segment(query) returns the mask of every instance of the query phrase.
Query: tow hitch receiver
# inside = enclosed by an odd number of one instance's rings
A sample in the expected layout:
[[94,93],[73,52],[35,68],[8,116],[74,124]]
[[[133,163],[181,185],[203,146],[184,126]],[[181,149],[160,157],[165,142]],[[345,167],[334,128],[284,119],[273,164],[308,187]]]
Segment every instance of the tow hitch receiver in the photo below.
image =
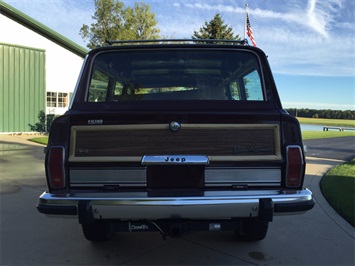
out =
[[173,237],[179,237],[183,235],[183,234],[187,234],[193,231],[236,231],[236,225],[238,224],[236,219],[220,220],[197,220],[175,219],[160,220],[152,221],[146,220],[124,221],[114,222],[115,226],[114,227],[116,232],[149,232],[156,231],[160,232],[164,239],[168,236]]

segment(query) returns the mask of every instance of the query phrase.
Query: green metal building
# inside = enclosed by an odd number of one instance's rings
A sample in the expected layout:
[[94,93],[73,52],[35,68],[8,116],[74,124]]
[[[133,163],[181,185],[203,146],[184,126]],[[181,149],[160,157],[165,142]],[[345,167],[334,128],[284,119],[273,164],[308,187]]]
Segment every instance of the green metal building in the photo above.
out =
[[[0,133],[10,133],[31,132],[29,124],[33,125],[39,121],[38,116],[40,111],[44,111],[47,114],[58,114],[47,111],[54,105],[67,108],[70,98],[69,96],[74,88],[76,80],[73,81],[73,85],[64,87],[61,76],[54,74],[58,72],[68,80],[71,73],[75,78],[79,72],[82,61],[88,51],[84,48],[25,14],[0,0]],[[78,73],[75,73],[68,68],[67,62],[78,65]],[[63,58],[62,62],[54,56],[58,54]],[[18,31],[11,30],[15,27]],[[22,35],[25,31],[28,35]],[[59,87],[53,87],[54,84]],[[52,98],[54,94],[56,98]],[[62,97],[66,94],[66,98]]]
[[37,116],[41,110],[45,110],[45,97],[46,93],[45,82],[45,51],[38,49],[0,43],[0,122],[0,132],[30,132],[29,124],[34,125],[38,120]]

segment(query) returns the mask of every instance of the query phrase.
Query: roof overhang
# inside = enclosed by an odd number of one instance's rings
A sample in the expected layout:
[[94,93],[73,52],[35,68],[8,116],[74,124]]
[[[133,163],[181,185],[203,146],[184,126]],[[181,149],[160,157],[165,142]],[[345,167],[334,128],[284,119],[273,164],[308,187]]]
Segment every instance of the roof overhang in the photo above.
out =
[[72,41],[55,31],[44,25],[18,10],[0,0],[0,14],[1,14],[32,30],[37,33],[46,38],[50,40],[64,48],[81,57],[84,58],[89,51],[76,43]]

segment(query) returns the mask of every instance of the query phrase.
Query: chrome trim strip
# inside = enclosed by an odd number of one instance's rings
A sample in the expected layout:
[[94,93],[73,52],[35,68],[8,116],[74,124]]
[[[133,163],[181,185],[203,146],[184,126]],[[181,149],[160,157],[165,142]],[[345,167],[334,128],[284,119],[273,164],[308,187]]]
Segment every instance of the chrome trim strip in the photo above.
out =
[[207,165],[209,164],[209,160],[207,156],[203,155],[144,155],[141,161],[142,166],[143,165]]
[[[252,186],[279,186],[281,183],[281,168],[229,168],[205,167],[205,183],[206,187],[213,186],[243,185]],[[101,186],[113,184],[123,186],[146,186],[146,167],[131,167],[129,168],[91,169],[69,169],[71,186]]]
[[117,185],[121,188],[130,188],[135,187],[144,188],[146,187],[146,183],[132,183],[134,182],[120,183],[114,182],[108,183],[99,182],[95,183],[73,183],[69,186],[74,187],[85,187],[90,188],[88,187],[94,188],[108,186],[113,185],[111,186],[115,186]]
[[[280,160],[282,157],[278,155],[264,155],[242,156],[236,156],[232,155],[234,156],[208,156],[208,160],[211,162],[229,162],[250,161],[254,162],[259,161],[271,161]],[[69,155],[69,161],[72,162],[87,162],[85,163],[96,162],[141,162],[142,157],[136,156],[119,156],[111,157],[107,156],[97,157],[99,156],[93,157],[70,157]]]
[[206,185],[210,184],[231,183],[243,183],[247,184],[254,183],[271,183],[274,185],[280,185],[281,181],[281,168],[205,168],[205,181]]
[[146,168],[118,168],[116,169],[102,169],[104,170],[96,169],[70,169],[70,180],[71,184],[91,184],[95,183],[104,184],[120,184],[124,183],[135,184],[146,184]]

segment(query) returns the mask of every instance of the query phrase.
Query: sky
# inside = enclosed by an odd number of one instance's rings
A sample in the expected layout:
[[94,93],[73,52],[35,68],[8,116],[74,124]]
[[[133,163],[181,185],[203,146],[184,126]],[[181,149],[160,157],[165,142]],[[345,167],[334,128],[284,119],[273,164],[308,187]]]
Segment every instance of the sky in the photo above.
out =
[[[135,2],[143,2],[150,5],[151,11],[155,13],[161,35],[168,38],[189,38],[207,22],[211,21],[216,14],[220,14],[225,24],[232,28],[235,33],[244,38],[245,4],[249,4],[247,10],[257,46],[267,54],[282,103],[284,108],[299,108],[345,110],[355,110],[355,1],[351,0],[206,0],[120,0],[127,6],[133,6]],[[80,37],[79,32],[83,24],[89,25],[93,22],[92,17],[95,11],[94,0],[3,0],[7,3],[29,16],[73,41],[86,48],[86,42]]]

